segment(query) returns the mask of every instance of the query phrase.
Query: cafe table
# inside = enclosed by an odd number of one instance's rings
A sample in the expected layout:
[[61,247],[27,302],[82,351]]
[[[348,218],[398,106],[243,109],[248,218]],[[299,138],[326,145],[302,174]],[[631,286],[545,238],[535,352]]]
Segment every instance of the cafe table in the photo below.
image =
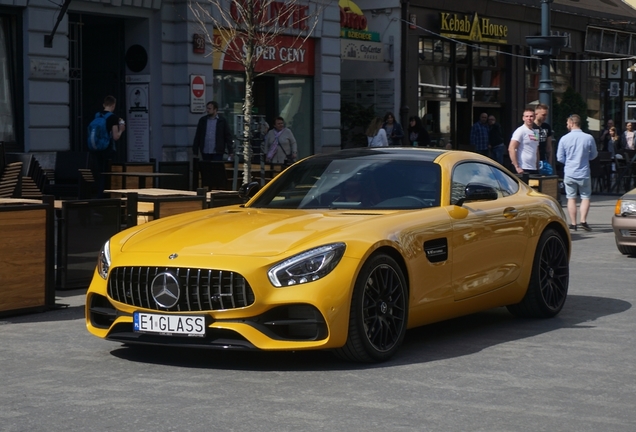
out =
[[104,172],[101,174],[105,175],[127,177],[138,177],[138,185],[139,189],[144,188],[147,178],[153,178],[153,184],[156,183],[158,178],[163,177],[167,177],[182,176],[183,174],[178,173],[156,172],[131,172],[127,171],[121,172],[109,172]]
[[214,199],[229,197],[233,200],[232,204],[239,200],[238,193],[234,191],[207,191],[203,188],[198,191],[179,190],[155,188],[142,188],[140,189],[116,189],[104,190],[113,197],[126,197],[127,226],[132,226],[163,217],[211,207],[210,203],[214,203]]

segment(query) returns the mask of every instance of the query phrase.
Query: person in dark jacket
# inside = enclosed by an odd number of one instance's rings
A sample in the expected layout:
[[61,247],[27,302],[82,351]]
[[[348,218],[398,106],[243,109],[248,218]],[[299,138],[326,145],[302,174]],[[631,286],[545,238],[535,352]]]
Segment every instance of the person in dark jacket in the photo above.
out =
[[211,101],[206,104],[206,110],[207,114],[199,119],[195,135],[193,146],[193,156],[197,156],[200,151],[202,160],[207,161],[222,161],[226,152],[232,159],[234,151],[232,134],[226,119],[218,115],[218,102]]
[[383,128],[386,132],[388,140],[389,146],[403,146],[402,140],[404,135],[403,127],[395,120],[395,116],[391,112],[387,112],[384,118]]
[[430,137],[426,129],[423,125],[421,119],[417,116],[411,116],[409,119],[408,135],[409,141],[412,146],[430,147],[431,143],[430,141]]

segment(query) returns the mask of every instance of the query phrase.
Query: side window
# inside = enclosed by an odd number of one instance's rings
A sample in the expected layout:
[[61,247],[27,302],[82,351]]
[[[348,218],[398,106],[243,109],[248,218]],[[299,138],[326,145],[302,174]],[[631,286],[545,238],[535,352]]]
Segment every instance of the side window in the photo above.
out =
[[501,196],[506,197],[515,194],[519,189],[519,184],[514,179],[504,172],[495,167],[491,167],[499,183],[500,187],[500,192]]
[[451,204],[456,204],[458,200],[464,197],[466,186],[470,183],[478,183],[493,187],[497,190],[500,197],[503,196],[501,192],[501,187],[495,175],[491,166],[487,164],[474,162],[468,162],[457,165],[454,169],[451,180]]

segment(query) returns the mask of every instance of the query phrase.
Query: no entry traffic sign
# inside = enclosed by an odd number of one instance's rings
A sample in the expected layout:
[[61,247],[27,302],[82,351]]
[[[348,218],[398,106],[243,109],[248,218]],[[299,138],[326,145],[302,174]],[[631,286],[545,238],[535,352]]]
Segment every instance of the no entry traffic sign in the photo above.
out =
[[205,76],[201,75],[190,75],[190,82],[191,95],[190,111],[193,113],[201,113],[205,112],[205,92],[206,88],[205,83]]

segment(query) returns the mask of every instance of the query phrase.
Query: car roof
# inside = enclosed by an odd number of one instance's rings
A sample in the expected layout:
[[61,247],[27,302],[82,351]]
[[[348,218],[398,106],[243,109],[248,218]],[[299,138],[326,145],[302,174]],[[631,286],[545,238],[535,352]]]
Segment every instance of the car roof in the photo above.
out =
[[408,147],[362,147],[358,148],[347,149],[332,153],[315,155],[311,159],[320,158],[318,159],[336,160],[360,157],[366,157],[383,159],[388,158],[392,160],[415,160],[432,162],[448,150],[440,149],[410,148]]

